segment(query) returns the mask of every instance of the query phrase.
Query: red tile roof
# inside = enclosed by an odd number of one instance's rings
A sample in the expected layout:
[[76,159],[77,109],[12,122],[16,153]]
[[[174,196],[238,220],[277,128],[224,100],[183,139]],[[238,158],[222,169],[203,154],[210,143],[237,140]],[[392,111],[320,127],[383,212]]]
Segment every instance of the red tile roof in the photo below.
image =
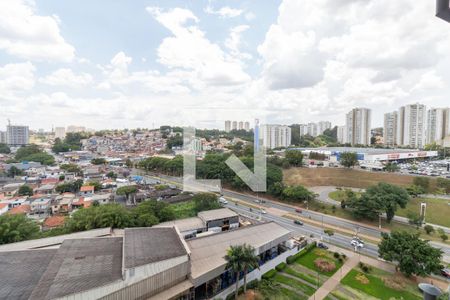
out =
[[31,209],[30,205],[26,204],[24,204],[13,208],[8,211],[9,214],[25,214],[30,212],[31,210]]
[[50,228],[58,227],[64,225],[65,219],[65,217],[63,216],[53,216],[46,218],[43,224],[43,226]]
[[80,189],[81,192],[92,191],[93,193],[94,189],[94,186],[82,186]]
[[41,184],[45,184],[58,183],[59,181],[59,179],[57,178],[46,178],[41,180]]
[[0,203],[0,209],[2,209],[7,206],[8,206],[8,203]]

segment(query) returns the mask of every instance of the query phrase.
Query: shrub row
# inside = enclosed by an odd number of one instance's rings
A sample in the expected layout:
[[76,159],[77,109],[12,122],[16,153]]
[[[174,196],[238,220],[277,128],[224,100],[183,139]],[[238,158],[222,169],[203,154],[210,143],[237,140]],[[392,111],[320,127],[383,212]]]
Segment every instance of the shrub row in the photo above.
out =
[[279,264],[275,267],[276,270],[280,272],[284,270],[286,267],[287,266],[286,263],[283,262]]
[[301,251],[294,255],[290,256],[288,256],[286,260],[288,264],[291,264],[295,262],[296,260],[310,252],[310,251],[316,247],[316,242],[314,242],[308,245]]
[[262,275],[262,279],[270,279],[274,277],[277,273],[277,270],[273,269],[270,270]]

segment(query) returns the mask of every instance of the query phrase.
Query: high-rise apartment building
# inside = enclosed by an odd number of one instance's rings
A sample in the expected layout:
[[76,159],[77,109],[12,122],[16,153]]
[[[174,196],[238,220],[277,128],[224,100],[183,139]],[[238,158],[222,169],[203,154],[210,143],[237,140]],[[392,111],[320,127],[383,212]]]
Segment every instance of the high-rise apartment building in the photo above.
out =
[[371,117],[371,110],[366,108],[355,108],[346,115],[346,124],[347,142],[352,145],[370,145],[370,141]]
[[244,130],[249,131],[250,129],[250,124],[247,120],[245,123],[244,121]]
[[0,131],[0,143],[6,144],[7,143],[6,132],[4,131]]
[[347,133],[346,126],[338,126],[337,129],[337,139],[338,143],[343,144],[344,144],[348,143],[347,138]]
[[384,114],[384,124],[383,135],[384,143],[386,146],[393,147],[397,144],[397,136],[398,128],[397,130],[398,122],[398,113],[399,112],[395,111],[393,112]]
[[241,130],[245,129],[244,128],[244,122],[243,121],[239,121],[238,125],[238,129]]
[[64,139],[66,135],[65,127],[55,127],[55,138]]
[[446,136],[450,135],[450,108],[431,108],[427,113],[426,143],[430,144],[435,142],[440,144]]
[[237,130],[237,121],[233,121],[232,124],[232,130]]
[[291,130],[290,126],[265,124],[261,126],[262,145],[266,148],[271,149],[282,147],[288,147],[291,143]]
[[300,136],[304,136],[308,134],[308,125],[304,124],[300,124],[299,127]]
[[225,123],[225,132],[230,132],[231,130],[231,122],[230,120],[226,120]]
[[321,121],[317,123],[317,135],[322,135],[326,129],[331,129],[332,125],[331,122],[327,121]]
[[426,143],[425,133],[426,131],[426,109],[425,105],[420,104],[416,103],[400,107],[398,114],[397,123],[397,145],[402,146],[408,146],[414,148],[422,148]]
[[84,132],[86,131],[86,128],[83,126],[79,126],[71,125],[67,127],[67,133],[71,133]]
[[307,126],[307,131],[308,135],[313,136],[311,137],[316,137],[318,135],[317,130],[317,124],[315,123],[308,123]]
[[15,125],[9,125],[11,124],[7,125],[6,138],[6,143],[11,146],[21,146],[29,144],[29,127],[27,126]]

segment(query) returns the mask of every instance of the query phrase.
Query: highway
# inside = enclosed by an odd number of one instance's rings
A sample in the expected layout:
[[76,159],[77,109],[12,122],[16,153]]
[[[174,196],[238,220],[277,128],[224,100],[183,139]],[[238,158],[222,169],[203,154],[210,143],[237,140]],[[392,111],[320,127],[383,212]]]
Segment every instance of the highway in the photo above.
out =
[[[327,242],[343,248],[354,249],[350,244],[352,237],[349,235],[345,235],[335,231],[334,235],[330,237],[323,232],[323,226],[308,224],[305,221],[303,226],[294,224],[292,220],[285,217],[272,214],[266,209],[267,213],[262,215],[263,220],[273,221],[297,233],[307,236],[314,235],[314,238],[322,238],[324,242]],[[377,228],[357,224],[351,221],[303,209],[301,214],[297,214],[318,224],[328,224],[334,227],[344,229],[345,231],[355,233],[352,235],[362,235],[364,241],[364,235],[376,238],[380,238],[382,232]],[[252,205],[260,205],[264,208],[274,208],[283,211],[287,213],[296,214],[295,208],[281,203],[264,199],[266,203],[257,203],[261,199],[252,195],[239,193],[231,190],[223,189],[222,192],[226,199],[236,199]],[[182,178],[158,174],[153,176],[143,175],[143,171],[134,169],[133,173],[149,178],[152,180],[158,179],[162,182],[181,186]],[[378,246],[365,240],[365,247],[361,249],[361,253],[373,257],[378,257]],[[243,205],[237,206],[233,203],[229,203],[227,206],[239,213],[250,215],[259,215],[254,208],[252,213],[247,206]],[[450,262],[450,247],[439,243],[429,242],[433,247],[440,248],[443,252],[443,260],[448,263]]]

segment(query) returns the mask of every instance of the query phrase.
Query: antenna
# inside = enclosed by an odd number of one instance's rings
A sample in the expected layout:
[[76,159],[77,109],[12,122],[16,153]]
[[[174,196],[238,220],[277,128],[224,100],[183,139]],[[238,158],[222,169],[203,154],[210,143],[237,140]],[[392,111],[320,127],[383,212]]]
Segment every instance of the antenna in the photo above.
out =
[[11,124],[11,122],[9,118],[8,120],[8,126],[12,125]]

